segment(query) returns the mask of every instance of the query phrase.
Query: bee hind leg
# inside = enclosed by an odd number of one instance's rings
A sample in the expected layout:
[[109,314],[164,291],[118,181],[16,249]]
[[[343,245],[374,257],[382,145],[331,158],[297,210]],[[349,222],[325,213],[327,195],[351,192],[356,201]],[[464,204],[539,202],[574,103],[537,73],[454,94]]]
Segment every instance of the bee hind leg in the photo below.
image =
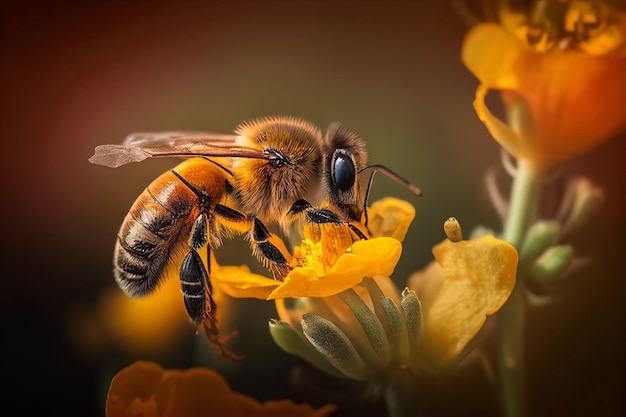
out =
[[[238,360],[243,359],[243,356],[235,355],[225,348],[223,344],[234,336],[234,333],[225,337],[221,336],[218,323],[216,316],[216,304],[212,296],[213,290],[210,278],[210,245],[206,245],[207,251],[208,266],[206,268],[196,248],[191,247],[181,265],[180,272],[181,288],[186,309],[189,316],[197,326],[202,326],[204,330],[205,334],[215,353],[223,357]],[[192,240],[196,231],[192,230]],[[196,221],[195,225],[203,222]],[[199,232],[196,236],[202,235]],[[206,244],[206,238],[204,240]]]

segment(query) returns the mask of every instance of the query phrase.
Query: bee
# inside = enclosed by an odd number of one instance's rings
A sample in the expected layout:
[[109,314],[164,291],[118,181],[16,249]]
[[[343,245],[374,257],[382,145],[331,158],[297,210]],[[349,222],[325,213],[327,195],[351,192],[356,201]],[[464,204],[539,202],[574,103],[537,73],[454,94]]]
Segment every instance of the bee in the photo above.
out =
[[[345,227],[353,240],[368,238],[366,200],[375,172],[381,172],[406,185],[416,194],[421,194],[420,190],[382,165],[368,165],[365,143],[357,133],[337,123],[331,124],[325,135],[310,122],[294,117],[267,117],[242,123],[230,134],[187,132],[136,133],[129,135],[121,145],[98,145],[89,162],[114,168],[130,163],[156,157],[177,157],[186,159],[175,167],[159,176],[137,198],[122,223],[114,246],[113,273],[118,286],[130,297],[141,297],[152,293],[171,272],[180,276],[182,294],[188,315],[198,327],[202,325],[214,350],[223,357],[238,358],[224,347],[215,315],[216,307],[212,294],[210,275],[211,252],[220,246],[222,239],[237,234],[247,234],[254,254],[272,273],[275,279],[283,280],[290,270],[291,255],[282,238],[267,228],[275,225],[284,235],[288,235],[293,225],[301,221],[313,224]],[[372,170],[365,194],[361,190],[359,174],[368,169]],[[199,253],[205,247],[207,252],[207,266]]]

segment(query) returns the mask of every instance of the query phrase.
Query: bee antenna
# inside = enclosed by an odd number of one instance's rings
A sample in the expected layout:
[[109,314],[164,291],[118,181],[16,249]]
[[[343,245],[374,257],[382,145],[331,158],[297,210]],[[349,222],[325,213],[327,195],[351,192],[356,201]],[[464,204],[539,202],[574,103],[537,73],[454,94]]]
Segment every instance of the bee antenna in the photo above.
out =
[[383,165],[369,165],[359,170],[359,174],[366,170],[370,169],[374,170],[370,176],[366,192],[366,203],[367,201],[367,195],[368,197],[375,173],[381,172],[390,178],[399,183],[407,187],[413,193],[418,196],[422,196],[422,191],[416,186],[411,183],[407,180]]
[[411,191],[418,196],[421,196],[422,194],[421,190],[407,180],[397,174],[386,167],[382,165],[370,165],[358,170],[359,174],[369,169],[373,170],[370,175],[365,194],[364,203],[365,208],[364,212],[365,218],[365,226],[367,227],[368,222],[367,205],[368,200],[372,185],[375,174],[380,171],[381,172],[397,182],[406,186]]

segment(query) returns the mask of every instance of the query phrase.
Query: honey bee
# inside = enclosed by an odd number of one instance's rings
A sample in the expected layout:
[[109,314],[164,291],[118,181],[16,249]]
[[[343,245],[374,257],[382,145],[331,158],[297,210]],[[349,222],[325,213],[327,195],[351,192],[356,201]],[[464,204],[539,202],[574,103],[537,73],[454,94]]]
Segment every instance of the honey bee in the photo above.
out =
[[[406,185],[416,194],[421,194],[420,190],[382,165],[368,165],[365,143],[357,133],[337,123],[331,124],[325,135],[310,122],[292,117],[268,117],[241,123],[233,134],[194,132],[137,133],[129,135],[121,145],[99,145],[89,162],[114,168],[153,157],[178,157],[187,159],[152,182],[137,198],[121,225],[114,250],[113,271],[117,284],[129,297],[141,297],[153,292],[170,272],[178,273],[187,313],[197,326],[202,325],[213,350],[225,357],[238,358],[224,347],[215,316],[216,305],[212,297],[210,270],[211,251],[219,247],[222,240],[236,234],[246,233],[254,254],[272,273],[275,279],[282,280],[289,273],[291,255],[281,237],[269,231],[268,226],[274,225],[285,234],[289,233],[291,226],[300,220],[321,225],[336,225],[346,228],[354,240],[368,238],[366,200],[375,171],[381,172]],[[372,170],[366,192],[361,191],[359,174],[368,169]],[[207,252],[207,266],[199,253],[205,247]]]

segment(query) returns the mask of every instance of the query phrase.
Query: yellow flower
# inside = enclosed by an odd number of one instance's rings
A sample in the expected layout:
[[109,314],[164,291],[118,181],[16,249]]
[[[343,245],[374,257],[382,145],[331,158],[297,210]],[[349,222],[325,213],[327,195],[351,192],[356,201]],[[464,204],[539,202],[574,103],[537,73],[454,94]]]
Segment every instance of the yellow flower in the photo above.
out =
[[334,296],[300,299],[290,307],[284,299],[277,300],[276,305],[280,320],[270,321],[270,331],[276,343],[287,352],[301,357],[320,369],[330,374],[373,383],[378,389],[398,370],[410,367],[414,361],[421,325],[421,311],[419,302],[413,291],[406,291],[401,295],[389,277],[379,276],[375,278],[365,278],[361,283]]
[[469,350],[471,341],[482,327],[488,316],[497,312],[508,299],[515,285],[518,260],[517,251],[509,244],[492,236],[485,236],[477,239],[454,242],[447,239],[434,247],[433,251],[436,261],[410,277],[408,287],[415,290],[422,303],[424,325],[418,361],[421,367],[433,371],[444,370],[459,362]]
[[[282,282],[256,274],[251,273],[247,266],[219,266],[212,254],[212,271],[211,276],[214,297],[219,310],[219,300],[225,295],[237,298],[255,298],[267,300],[308,297],[323,297],[337,294],[358,284],[367,276],[387,276],[392,273],[400,257],[402,247],[400,242],[404,237],[415,214],[414,208],[407,202],[392,198],[386,198],[373,204],[368,210],[368,226],[372,237],[354,242],[346,225],[325,225],[307,224],[304,231],[305,239],[294,250],[292,269]],[[209,340],[218,351],[224,351],[223,344],[228,338],[221,338],[217,323],[211,323],[207,332]]]
[[[554,1],[537,1],[532,14],[515,13],[502,5],[499,11],[501,24],[485,23],[477,25],[468,32],[462,46],[462,60],[481,83],[477,90],[474,106],[477,113],[495,139],[510,153],[518,158],[532,161],[540,171],[546,171],[556,164],[579,155],[608,139],[626,126],[626,108],[623,104],[626,94],[626,13],[614,11],[601,2],[579,1],[562,2]],[[508,118],[507,124],[495,117],[484,102],[489,90],[500,90]]]
[[[408,287],[401,294],[389,277],[366,278],[362,283],[331,297],[309,297],[288,305],[287,300],[277,300],[276,306],[281,321],[270,321],[270,330],[276,343],[288,352],[301,357],[322,370],[334,375],[342,375],[353,379],[370,381],[377,386],[383,385],[398,372],[405,369],[436,371],[448,368],[459,361],[468,350],[469,343],[483,325],[487,316],[496,312],[508,298],[514,287],[518,259],[517,252],[510,244],[489,235],[480,239],[454,242],[447,240],[432,249],[439,263],[412,277]],[[462,235],[457,227],[457,236]],[[435,284],[429,289],[424,287]]]
[[[256,274],[251,274],[246,267],[220,267],[212,273],[213,285],[232,297],[270,299],[329,296],[350,288],[361,281],[366,276],[391,275],[400,257],[402,247],[400,242],[404,237],[415,214],[414,208],[407,202],[392,198],[386,198],[373,204],[368,210],[369,228],[371,232],[371,239],[360,240],[351,245],[351,240],[343,247],[337,247],[337,241],[343,241],[341,234],[346,232],[346,227],[330,226],[321,233],[309,230],[305,233],[312,237],[303,240],[302,244],[294,249],[294,266],[282,283]],[[315,241],[311,240],[314,234],[319,238]],[[308,225],[313,228],[318,226]]]
[[72,320],[68,323],[78,348],[88,355],[101,354],[108,349],[119,349],[131,356],[150,354],[151,355],[162,355],[174,349],[184,331],[194,329],[188,316],[180,292],[180,281],[176,279],[167,279],[159,289],[149,296],[137,299],[128,298],[118,287],[111,287],[104,291],[97,305],[84,308],[80,313],[72,315]]
[[251,397],[232,391],[223,377],[214,371],[199,367],[186,370],[165,370],[160,366],[151,362],[137,361],[118,373],[112,380],[106,402],[106,417],[148,417],[183,416],[187,417],[236,416],[246,417],[263,416],[307,416],[316,417],[327,416],[337,408],[333,405],[327,405],[316,410],[307,404],[295,404],[289,400],[259,402]]

